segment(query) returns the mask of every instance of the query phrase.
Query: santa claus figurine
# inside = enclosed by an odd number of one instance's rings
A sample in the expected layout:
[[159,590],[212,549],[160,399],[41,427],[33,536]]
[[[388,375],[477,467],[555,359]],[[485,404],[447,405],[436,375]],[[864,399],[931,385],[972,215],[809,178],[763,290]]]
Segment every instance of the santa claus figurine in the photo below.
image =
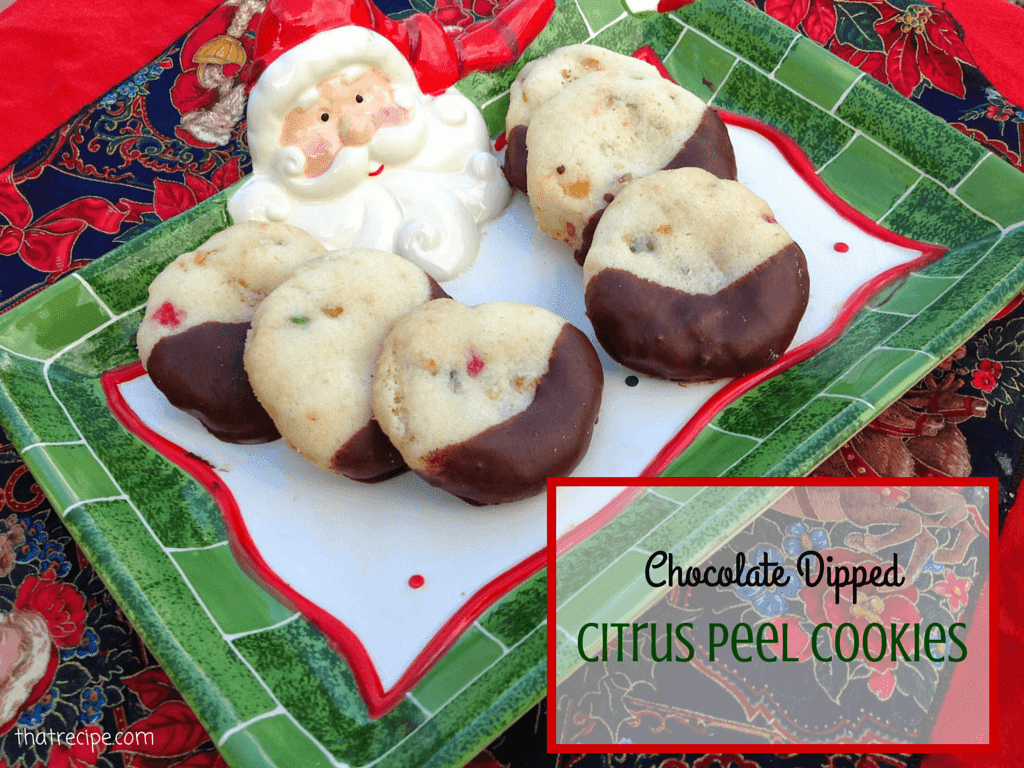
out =
[[[435,20],[421,13],[402,22],[387,19],[372,3],[359,1],[345,5],[304,0],[304,12],[287,14],[269,5],[257,38],[256,67],[261,73],[248,99],[248,136],[254,172],[229,202],[229,213],[236,222],[253,219],[284,221],[308,230],[329,248],[366,247],[390,251],[410,259],[439,281],[452,279],[469,268],[479,248],[479,225],[501,212],[511,194],[492,150],[484,120],[473,103],[449,85],[471,68],[493,68],[498,59],[490,33],[482,50],[471,56],[464,44],[456,45]],[[542,28],[551,10],[535,0],[518,0],[510,6],[526,31]],[[510,34],[498,35],[501,40],[519,39]]]

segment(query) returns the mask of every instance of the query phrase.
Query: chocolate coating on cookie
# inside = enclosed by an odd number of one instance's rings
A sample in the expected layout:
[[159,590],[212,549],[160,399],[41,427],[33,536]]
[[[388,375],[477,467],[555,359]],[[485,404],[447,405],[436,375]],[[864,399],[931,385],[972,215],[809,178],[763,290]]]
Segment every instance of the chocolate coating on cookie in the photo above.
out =
[[527,164],[528,150],[526,140],[528,125],[515,125],[506,134],[506,143],[505,155],[502,170],[510,186],[527,194]]
[[[694,133],[684,144],[680,150],[662,170],[672,170],[687,167],[693,167],[705,170],[720,179],[736,180],[737,171],[733,147],[729,139],[727,128],[715,109],[708,107]],[[577,264],[583,265],[593,241],[594,234],[605,209],[601,207],[590,219],[582,230],[581,243],[573,254]],[[607,192],[603,199],[606,205],[613,202],[615,195]]]
[[149,288],[149,301],[137,334],[139,357],[154,383],[174,405],[198,417],[212,434],[225,441],[243,443],[267,442],[279,436],[264,409],[257,403],[242,365],[241,354],[249,324],[260,301],[303,262],[326,251],[310,234],[286,224],[253,221],[231,226],[215,234],[195,250],[179,256],[154,279]]
[[673,159],[662,168],[668,170],[690,167],[700,168],[723,180],[737,180],[737,170],[734,152],[725,123],[714,108],[708,107],[705,111],[697,128]]
[[404,472],[408,469],[402,456],[383,432],[376,420],[371,420],[368,424],[353,435],[334,455],[331,460],[331,470],[360,482],[373,483],[388,479]]
[[274,441],[280,436],[270,417],[257,400],[250,385],[242,363],[244,347],[249,323],[206,322],[158,341],[149,356],[148,372],[155,386],[162,391],[172,405],[198,418],[212,435],[224,441],[241,444],[254,444]]
[[548,477],[566,476],[576,468],[589,446],[600,406],[603,384],[603,372],[596,352],[584,333],[566,323],[555,342],[547,370],[538,383],[533,401],[524,411],[468,440],[438,449],[427,455],[425,468],[416,472],[429,483],[445,490],[474,505],[498,504],[532,497],[544,491]]
[[703,169],[689,168],[659,171],[628,186],[606,209],[597,227],[584,270],[586,308],[599,342],[613,358],[631,369],[657,377],[685,382],[739,376],[777,361],[793,339],[809,298],[809,279],[805,256],[776,218],[766,202],[737,181],[719,179]]
[[689,382],[739,376],[770,365],[778,359],[792,341],[809,299],[809,284],[805,257],[798,245],[792,243],[731,285],[713,294],[691,294],[653,282],[620,269],[602,270],[588,283],[585,302],[599,342],[614,359],[630,369],[659,378]]
[[[331,470],[363,483],[372,483],[381,482],[408,471],[407,465],[399,452],[384,433],[376,419],[372,419],[369,423],[353,435],[331,458]],[[430,300],[450,297],[437,281],[427,275],[430,292]]]

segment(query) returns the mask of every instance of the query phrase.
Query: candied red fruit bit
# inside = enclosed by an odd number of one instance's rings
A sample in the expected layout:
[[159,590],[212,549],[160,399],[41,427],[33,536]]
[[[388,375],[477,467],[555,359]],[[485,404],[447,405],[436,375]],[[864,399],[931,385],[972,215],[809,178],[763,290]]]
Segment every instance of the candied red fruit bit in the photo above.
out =
[[435,449],[424,455],[421,458],[424,463],[427,472],[438,472],[441,468],[448,455],[451,453],[452,446],[446,446],[441,448]]
[[777,220],[772,216],[767,214],[762,215],[762,219],[768,223],[773,224],[778,224]]
[[476,378],[486,365],[483,360],[476,351],[471,349],[469,351],[466,369],[468,374],[472,378]]
[[185,310],[174,305],[169,301],[164,301],[156,310],[153,315],[154,320],[160,325],[175,328],[179,326],[185,318],[187,314]]

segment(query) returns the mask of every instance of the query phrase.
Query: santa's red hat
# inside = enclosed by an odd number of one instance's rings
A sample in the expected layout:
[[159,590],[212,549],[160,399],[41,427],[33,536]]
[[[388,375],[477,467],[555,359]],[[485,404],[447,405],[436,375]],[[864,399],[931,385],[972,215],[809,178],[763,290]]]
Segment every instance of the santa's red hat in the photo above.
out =
[[471,71],[495,71],[513,63],[546,25],[555,7],[555,0],[514,0],[499,7],[493,18],[472,25],[457,37],[452,37],[436,18],[424,13],[418,13],[401,20],[392,20],[369,0],[269,0],[258,30],[255,54],[254,79],[282,54],[319,33],[334,28],[352,25],[370,29],[389,39],[412,66],[421,90],[427,94],[441,93]]

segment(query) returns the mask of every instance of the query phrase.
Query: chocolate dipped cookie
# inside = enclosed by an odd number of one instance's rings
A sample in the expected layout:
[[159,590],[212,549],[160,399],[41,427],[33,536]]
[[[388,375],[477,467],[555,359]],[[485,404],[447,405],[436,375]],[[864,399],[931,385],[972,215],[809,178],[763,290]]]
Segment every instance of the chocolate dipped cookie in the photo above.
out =
[[716,112],[690,92],[662,78],[638,77],[625,72],[605,71],[591,74],[567,85],[534,113],[526,136],[528,196],[540,229],[571,246],[578,264],[584,263],[600,214],[628,183],[662,169],[697,166],[720,178],[736,179],[735,157],[726,127]]
[[776,362],[792,341],[809,299],[809,277],[804,253],[777,221],[767,203],[738,182],[718,179],[703,170],[689,168],[655,173],[628,186],[606,210],[595,231],[594,242],[584,268],[586,309],[600,343],[613,358],[628,368],[659,378],[688,382],[743,375]]
[[654,66],[641,60],[589,44],[577,44],[556,49],[550,53],[525,65],[511,85],[509,107],[506,118],[506,150],[503,169],[510,186],[527,193],[527,131],[533,115],[544,104],[559,93],[569,83],[591,74],[603,71],[620,71],[636,77],[661,78],[660,74]]
[[373,389],[373,411],[382,428],[402,454],[409,467],[431,484],[476,505],[496,504],[528,498],[545,491],[547,477],[569,475],[586,453],[599,412],[604,377],[596,350],[583,333],[553,313],[529,305],[495,302],[469,307],[452,300],[438,300],[419,306],[395,325],[382,352]]
[[300,267],[264,300],[254,316],[244,356],[245,366],[257,397],[289,445],[316,466],[362,482],[379,482],[405,470],[405,462],[380,428],[370,409],[371,388],[381,350],[394,323],[414,308],[447,294],[423,270],[395,254],[367,249],[333,251]]
[[278,286],[299,264],[327,250],[313,237],[300,229],[281,223],[248,222],[223,229],[194,251],[183,254],[165,268],[150,285],[146,312],[136,337],[140,359],[152,381],[172,405],[198,418],[210,433],[223,441],[246,444],[269,442],[280,437],[272,421],[253,395],[242,361],[245,340],[255,309],[269,292]]

